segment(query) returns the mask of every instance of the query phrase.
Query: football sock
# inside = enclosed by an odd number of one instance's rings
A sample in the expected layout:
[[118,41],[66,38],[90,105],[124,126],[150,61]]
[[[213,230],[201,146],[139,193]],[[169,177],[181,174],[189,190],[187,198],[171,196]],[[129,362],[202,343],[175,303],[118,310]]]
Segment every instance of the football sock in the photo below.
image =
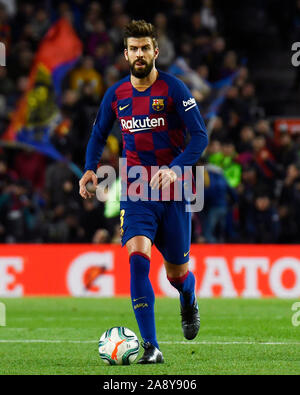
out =
[[167,277],[172,286],[176,288],[179,291],[180,295],[180,301],[182,306],[189,305],[190,305],[194,302],[195,292],[195,278],[193,273],[189,271],[186,271],[188,272],[184,275],[180,277],[174,278],[170,278],[168,275]]
[[154,311],[155,295],[149,278],[150,262],[149,258],[145,255],[139,252],[135,252],[130,255],[130,271],[131,275],[130,282],[130,288],[132,304],[134,312],[139,328],[142,337],[144,342],[149,342],[159,349],[156,337],[156,333]]

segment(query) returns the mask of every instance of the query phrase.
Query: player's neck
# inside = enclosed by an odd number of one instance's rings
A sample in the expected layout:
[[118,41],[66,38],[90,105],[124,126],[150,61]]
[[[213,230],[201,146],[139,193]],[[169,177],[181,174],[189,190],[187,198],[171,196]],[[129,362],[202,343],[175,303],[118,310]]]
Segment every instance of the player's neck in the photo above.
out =
[[156,80],[158,76],[158,72],[156,68],[154,66],[148,76],[144,78],[138,78],[131,74],[131,82],[135,89],[139,91],[144,91],[150,87]]

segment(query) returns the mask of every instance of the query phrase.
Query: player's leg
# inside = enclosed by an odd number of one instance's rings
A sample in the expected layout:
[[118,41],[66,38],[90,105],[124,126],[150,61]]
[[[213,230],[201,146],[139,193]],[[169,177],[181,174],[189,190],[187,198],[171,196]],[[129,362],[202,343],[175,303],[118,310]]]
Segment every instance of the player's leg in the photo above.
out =
[[195,295],[195,278],[193,273],[189,271],[189,263],[187,262],[183,264],[179,265],[177,264],[173,264],[164,260],[164,264],[166,271],[167,277],[171,285],[179,291],[180,297],[181,305],[189,305],[193,304]]
[[128,250],[130,263],[130,287],[132,304],[135,315],[143,341],[142,345],[145,350],[143,357],[137,362],[142,364],[163,362],[162,354],[159,350],[159,346],[157,341],[156,334],[154,310],[155,296],[149,277],[151,250],[152,242],[148,237],[139,235],[127,241],[126,246]]
[[121,224],[122,246],[126,245],[129,254],[130,268],[130,284],[132,304],[134,312],[143,340],[143,344],[145,351],[143,356],[138,363],[151,363],[164,362],[157,342],[155,325],[154,308],[155,297],[149,277],[151,250],[152,245],[157,229],[157,224],[159,220],[159,212],[156,211],[156,205],[151,202],[131,202],[129,201],[121,205]]
[[189,271],[188,262],[181,265],[175,264],[169,263],[171,262],[164,261],[165,266],[168,280],[169,280],[171,285],[178,290],[180,297],[180,301],[181,319],[183,334],[186,339],[191,340],[195,338],[200,328],[200,318],[197,300],[195,293],[195,278],[193,273]]
[[151,251],[151,240],[144,236],[136,236],[127,241],[126,246],[129,254],[130,270],[130,288],[132,304],[135,316],[144,342],[150,342],[158,348],[158,342],[157,344],[154,316],[154,309],[155,295],[149,278]]
[[182,201],[174,201],[172,202],[167,202],[163,218],[162,225],[158,230],[157,234],[158,236],[155,241],[156,246],[161,252],[164,258],[164,263],[168,279],[173,287],[178,290],[180,298],[181,319],[184,336],[189,340],[193,339],[198,333],[200,326],[200,318],[198,308],[197,300],[195,296],[195,278],[193,273],[189,269],[189,255],[191,240],[191,213],[186,210],[186,202]]

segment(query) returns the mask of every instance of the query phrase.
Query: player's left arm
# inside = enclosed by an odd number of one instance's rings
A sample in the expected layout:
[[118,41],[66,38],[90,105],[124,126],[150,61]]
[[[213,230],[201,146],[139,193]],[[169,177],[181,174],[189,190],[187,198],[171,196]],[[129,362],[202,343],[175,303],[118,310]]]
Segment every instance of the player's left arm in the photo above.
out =
[[177,111],[179,115],[191,136],[190,140],[184,151],[175,158],[174,159],[169,166],[170,169],[160,170],[155,174],[151,180],[150,185],[153,189],[166,187],[171,183],[175,182],[177,178],[174,166],[179,166],[183,174],[184,170],[184,166],[191,166],[195,164],[208,144],[208,137],[204,121],[201,115],[196,101],[189,90],[183,82],[179,80],[174,80],[172,96]]
[[196,101],[190,91],[182,81],[177,80],[176,86],[174,86],[172,95],[176,109],[185,126],[191,137],[189,142],[184,151],[180,154],[171,162],[170,167],[177,166],[181,167],[182,171],[184,166],[193,166],[198,160],[208,144],[208,137],[206,127],[203,119],[201,115]]

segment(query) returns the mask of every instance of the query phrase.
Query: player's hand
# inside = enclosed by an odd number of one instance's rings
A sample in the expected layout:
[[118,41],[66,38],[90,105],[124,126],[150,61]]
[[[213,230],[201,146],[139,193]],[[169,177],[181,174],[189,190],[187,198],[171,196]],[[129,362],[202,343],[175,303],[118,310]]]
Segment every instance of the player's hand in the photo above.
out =
[[157,172],[152,178],[150,182],[150,185],[152,189],[162,189],[162,190],[167,187],[172,183],[176,181],[177,177],[176,173],[173,170],[169,169],[162,169]]
[[[97,186],[98,182],[96,174],[91,170],[87,170],[80,180],[79,183],[79,189],[80,187],[79,193],[84,199],[91,198],[95,195],[95,193]],[[92,188],[89,188],[89,190],[87,190],[87,185],[88,183],[92,183]]]

